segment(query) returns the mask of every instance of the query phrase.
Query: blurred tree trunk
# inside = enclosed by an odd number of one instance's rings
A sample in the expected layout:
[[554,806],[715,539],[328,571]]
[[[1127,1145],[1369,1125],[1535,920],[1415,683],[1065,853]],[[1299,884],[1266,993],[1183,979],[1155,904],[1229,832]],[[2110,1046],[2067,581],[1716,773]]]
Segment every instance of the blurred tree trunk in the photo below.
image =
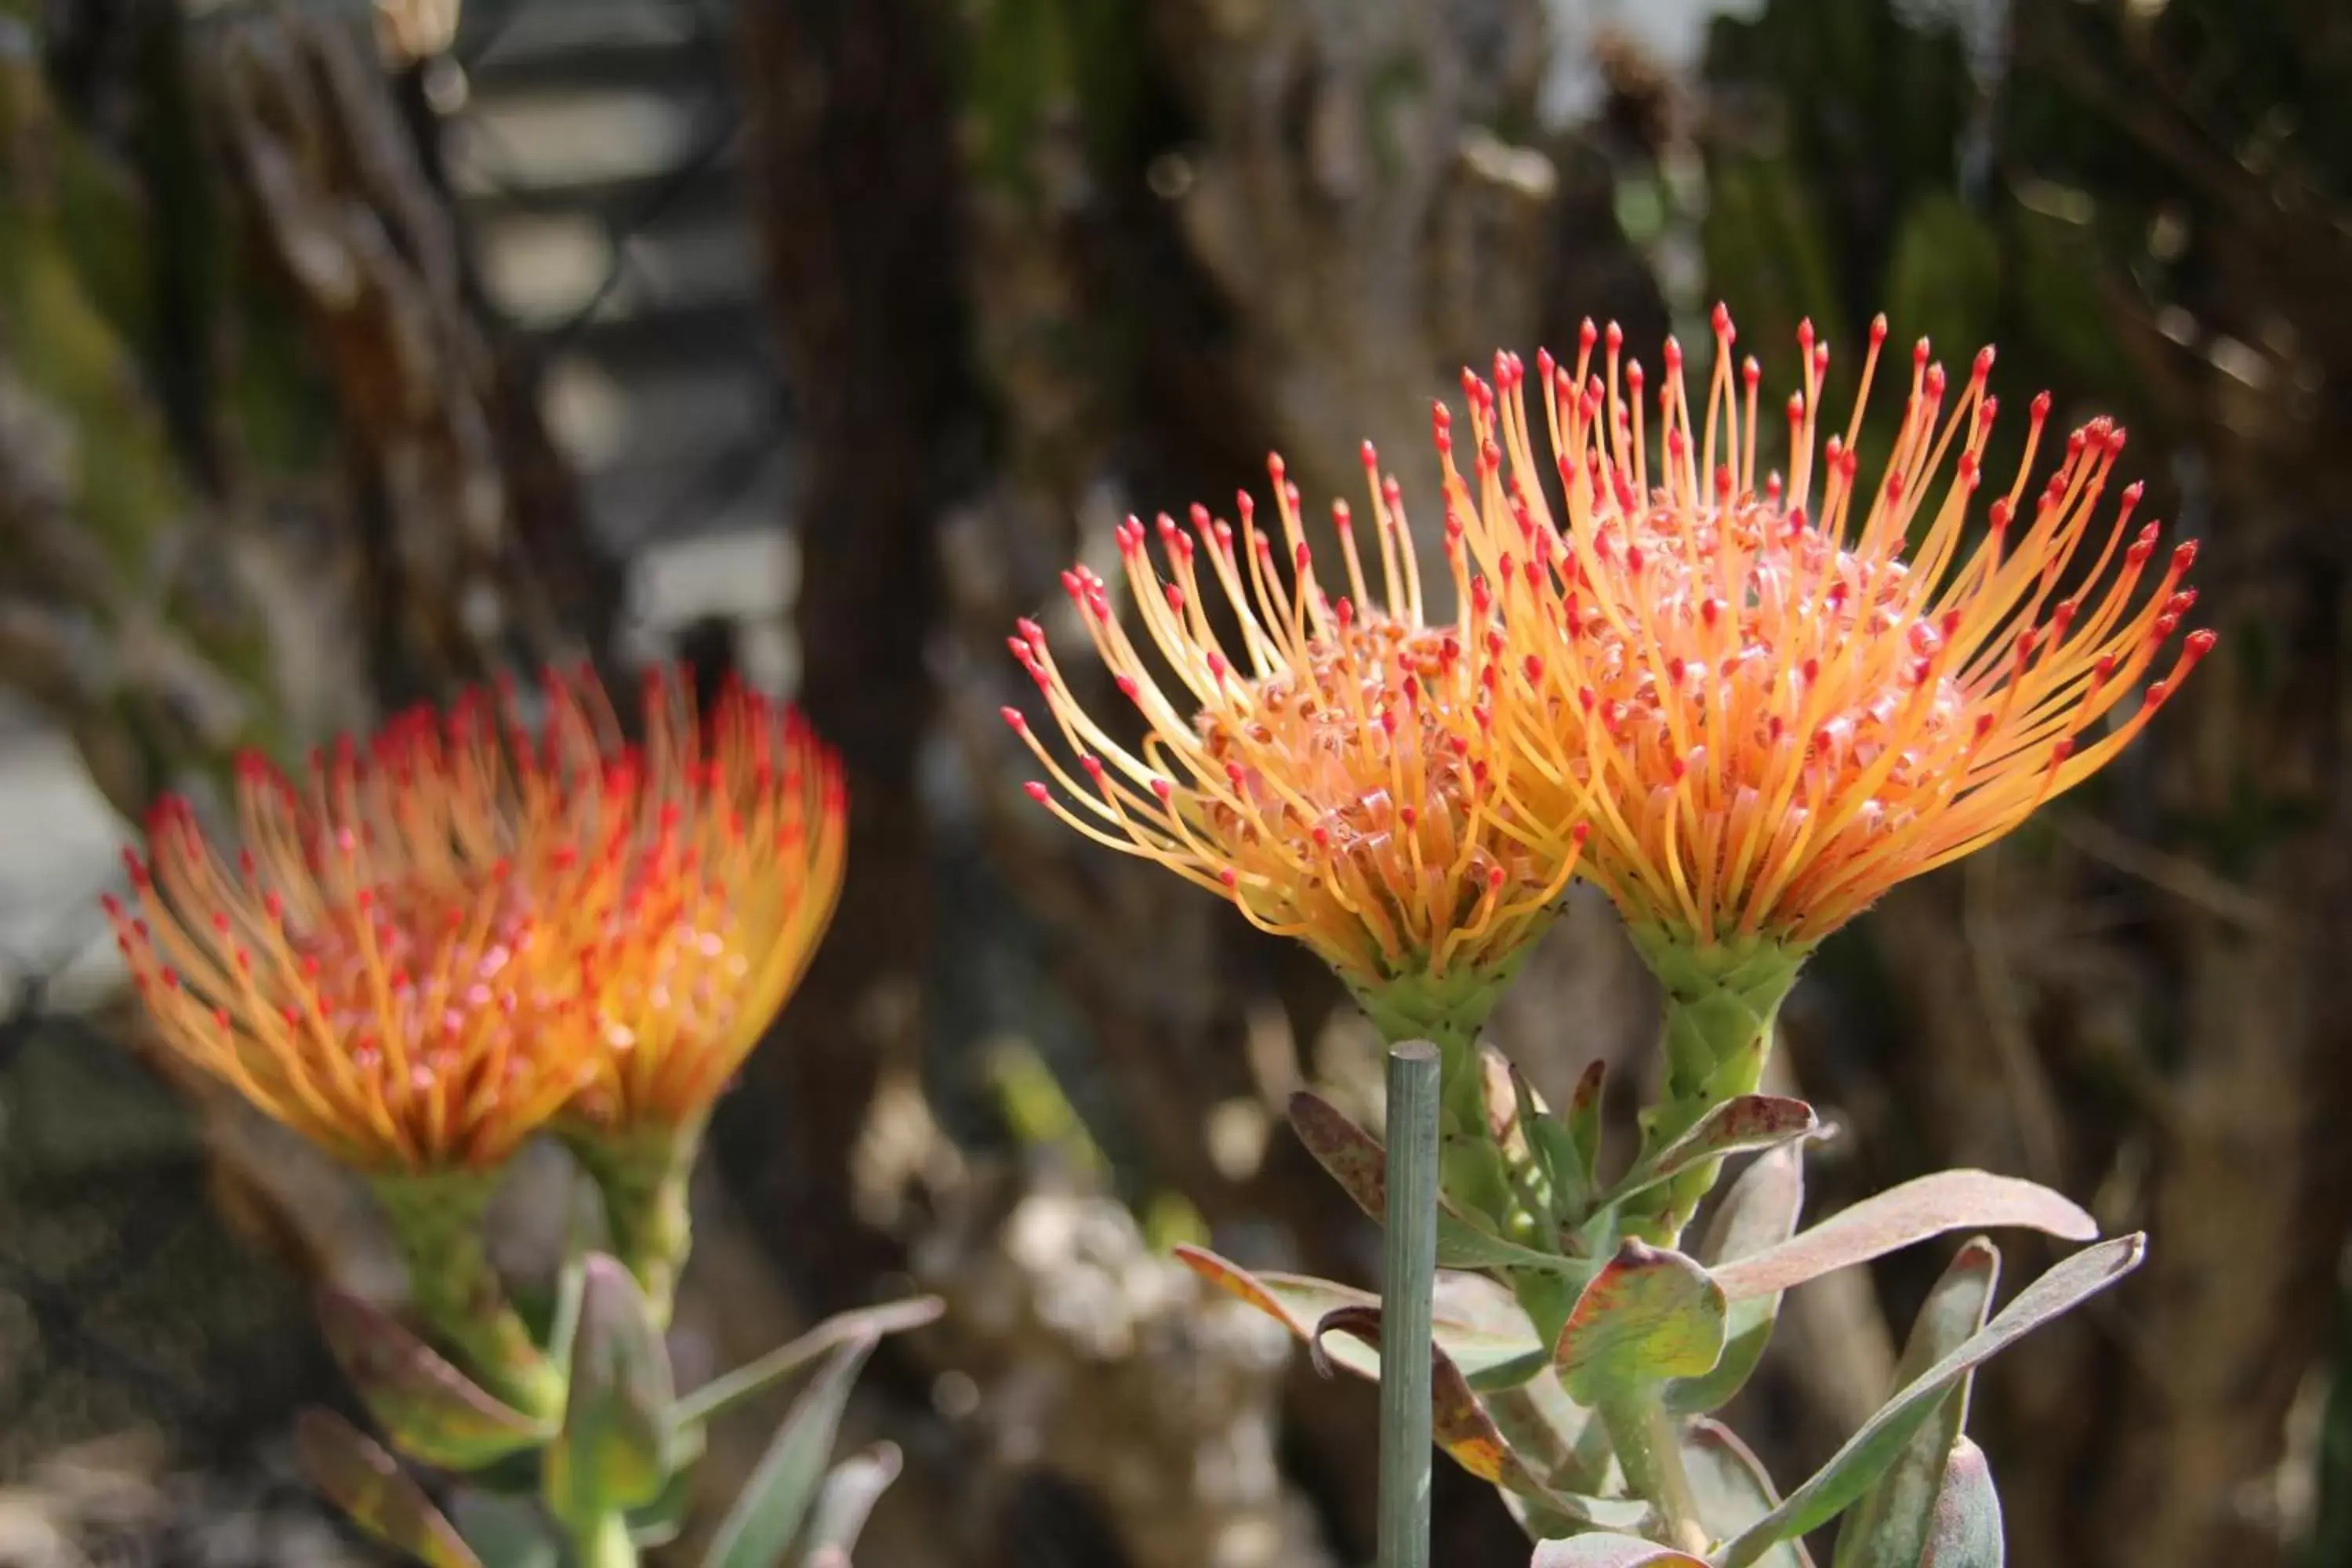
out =
[[[467,288],[449,211],[393,97],[365,16],[246,6],[203,20],[151,0],[67,11],[55,90],[37,5],[13,0],[0,12],[0,679],[74,738],[100,793],[132,823],[164,789],[192,789],[212,808],[226,805],[234,754],[258,746],[290,763],[332,731],[509,661],[603,650],[614,603],[613,573],[590,546],[516,364],[497,342]],[[363,1247],[333,1172],[208,1083],[187,1085],[204,1105],[226,1200],[310,1268],[341,1269]]]

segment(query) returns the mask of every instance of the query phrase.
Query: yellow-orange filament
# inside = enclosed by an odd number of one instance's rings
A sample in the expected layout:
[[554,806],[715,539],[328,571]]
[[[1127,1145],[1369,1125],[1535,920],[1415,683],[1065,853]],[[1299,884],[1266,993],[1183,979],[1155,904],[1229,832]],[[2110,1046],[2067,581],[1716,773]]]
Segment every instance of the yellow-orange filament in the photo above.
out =
[[[1141,717],[1143,738],[1132,746],[1085,709],[1035,621],[1024,621],[1009,646],[1042,690],[1059,744],[1053,744],[1015,708],[1003,712],[1047,773],[1028,793],[1075,830],[1106,847],[1154,860],[1230,900],[1259,928],[1305,942],[1349,980],[1365,984],[1498,970],[1534,936],[1572,873],[1583,830],[1574,817],[1539,826],[1507,816],[1510,763],[1493,742],[1498,625],[1488,595],[1465,596],[1454,625],[1425,623],[1420,567],[1397,485],[1365,446],[1369,519],[1335,506],[1346,593],[1334,598],[1318,580],[1293,488],[1278,458],[1269,460],[1280,544],[1259,529],[1250,496],[1238,498],[1239,528],[1194,506],[1189,531],[1160,516],[1156,562],[1146,526],[1129,518],[1117,538],[1126,582],[1150,652],[1130,637],[1106,581],[1082,566],[1065,574],[1064,585],[1113,685]],[[1368,520],[1377,550],[1358,543]]]
[[[1759,934],[1806,942],[1836,928],[1896,882],[1980,847],[2102,766],[2128,742],[2214,641],[2210,631],[2189,635],[2166,678],[2142,684],[2195,600],[2182,585],[2195,545],[2178,545],[2148,585],[2158,530],[2130,527],[2141,488],[2129,485],[2105,527],[2098,521],[2124,432],[2104,418],[2075,431],[2038,498],[2023,505],[2049,401],[2035,399],[2024,464],[1973,546],[1964,539],[1996,410],[1986,349],[1956,399],[1924,340],[1913,353],[1904,414],[1875,485],[1864,490],[1855,447],[1885,331],[1874,324],[1854,411],[1816,450],[1828,348],[1801,328],[1802,388],[1788,403],[1791,477],[1755,479],[1758,367],[1748,360],[1734,380],[1731,321],[1717,308],[1717,357],[1702,415],[1687,400],[1680,348],[1669,341],[1658,398],[1660,483],[1649,482],[1639,364],[1621,360],[1622,334],[1585,328],[1573,367],[1539,358],[1538,382],[1565,519],[1548,502],[1529,431],[1520,362],[1500,354],[1491,384],[1465,374],[1475,474],[1462,476],[1444,406],[1437,410],[1451,530],[1464,539],[1475,582],[1496,583],[1510,644],[1529,655],[1505,668],[1496,745],[1515,757],[1506,806],[1522,821],[1590,811],[1593,835],[1585,865],[1634,921],[1679,925],[1706,941]],[[2137,690],[2129,715],[2095,730]]]

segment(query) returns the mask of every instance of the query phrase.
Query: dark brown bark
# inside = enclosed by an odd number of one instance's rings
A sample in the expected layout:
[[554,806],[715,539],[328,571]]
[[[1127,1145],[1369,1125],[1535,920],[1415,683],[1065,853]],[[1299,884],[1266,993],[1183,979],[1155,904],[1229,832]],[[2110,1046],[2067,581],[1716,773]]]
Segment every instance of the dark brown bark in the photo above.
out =
[[800,605],[803,706],[817,730],[841,752],[850,789],[849,877],[833,927],[773,1045],[754,1057],[746,1102],[773,1134],[757,1205],[778,1218],[772,1238],[814,1305],[835,1308],[864,1298],[899,1260],[898,1244],[857,1219],[849,1160],[879,1075],[919,1060],[933,899],[927,835],[915,777],[936,704],[926,660],[937,607],[936,531],[969,443],[958,283],[952,100],[936,8],[923,0],[795,0],[742,6],[742,68],[751,114],[754,205],[766,236],[771,292],[806,459],[799,500],[807,591]]

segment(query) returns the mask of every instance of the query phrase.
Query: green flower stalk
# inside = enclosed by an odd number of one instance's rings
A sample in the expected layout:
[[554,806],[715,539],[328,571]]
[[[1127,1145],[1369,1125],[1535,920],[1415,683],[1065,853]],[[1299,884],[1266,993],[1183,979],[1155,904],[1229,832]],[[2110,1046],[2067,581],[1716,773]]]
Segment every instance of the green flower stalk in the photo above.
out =
[[[1425,1039],[1440,1047],[1440,1092],[1413,1100],[1440,1125],[1391,1126],[1391,1147],[1439,1142],[1446,1195],[1475,1222],[1524,1232],[1535,1223],[1489,1133],[1475,1036],[1572,875],[1584,831],[1574,819],[1530,820],[1515,813],[1510,753],[1498,744],[1497,661],[1508,654],[1487,588],[1473,580],[1457,535],[1447,553],[1460,610],[1451,625],[1424,620],[1420,565],[1396,484],[1362,448],[1371,520],[1370,546],[1360,550],[1350,508],[1334,505],[1343,575],[1326,584],[1307,543],[1297,495],[1278,458],[1269,460],[1280,542],[1259,531],[1251,498],[1238,498],[1238,527],[1193,507],[1188,530],[1163,515],[1153,531],[1130,518],[1117,539],[1139,640],[1129,637],[1106,581],[1083,565],[1063,575],[1080,627],[1146,735],[1135,745],[1080,702],[1038,623],[1024,620],[1010,647],[1044,694],[1056,746],[1014,708],[1003,714],[1051,777],[1028,784],[1029,795],[1070,827],[1098,844],[1156,862],[1228,900],[1258,928],[1303,942],[1332,966],[1392,1046]],[[1405,1240],[1434,1235],[1436,1191],[1410,1195],[1411,1226],[1391,1226],[1390,1317],[1425,1322],[1433,1265],[1403,1257]],[[1425,1486],[1418,1530],[1384,1506],[1383,1565],[1426,1561]],[[1384,1448],[1426,1471],[1429,1434],[1383,1431]],[[1427,1355],[1416,1347],[1386,1362],[1388,1378],[1428,1377]],[[1383,1408],[1426,1411],[1425,1394]]]
[[844,873],[847,800],[838,763],[792,710],[732,683],[703,716],[677,674],[656,670],[645,684],[645,744],[615,746],[585,688],[554,687],[549,725],[555,744],[600,760],[594,817],[626,826],[604,862],[617,912],[582,950],[579,968],[594,1026],[593,1080],[567,1107],[562,1134],[602,1191],[614,1253],[635,1274],[656,1324],[667,1325],[691,1238],[687,1189],[711,1106],[792,994],[828,925]]
[[[1730,316],[1718,305],[1705,404],[1690,401],[1678,344],[1664,347],[1655,468],[1644,433],[1643,372],[1622,355],[1622,333],[1584,326],[1574,367],[1540,358],[1537,390],[1557,461],[1536,460],[1518,360],[1498,355],[1495,384],[1467,380],[1478,464],[1475,491],[1455,470],[1441,410],[1449,504],[1518,656],[1502,662],[1496,710],[1521,760],[1513,771],[1522,818],[1590,820],[1586,871],[1616,902],[1667,994],[1666,1092],[1645,1126],[1651,1150],[1759,1081],[1777,1008],[1813,946],[1896,884],[1989,844],[2105,764],[2140,731],[2215,640],[2210,630],[2189,633],[2167,674],[2152,679],[2196,596],[2183,586],[2196,546],[2179,544],[2158,572],[2156,525],[2131,528],[2141,488],[2126,486],[2110,522],[2097,521],[2125,432],[2103,417],[2074,432],[2048,483],[2028,497],[2050,400],[2032,402],[2023,462],[1970,546],[1974,499],[1996,411],[1988,347],[1957,390],[1920,341],[1893,446],[1865,477],[1853,447],[1886,330],[1874,323],[1855,409],[1842,434],[1820,431],[1828,347],[1801,328],[1801,390],[1788,402],[1790,473],[1757,475],[1759,366],[1735,362]],[[1709,1168],[1649,1194],[1633,1217],[1654,1239],[1671,1241],[1715,1178]],[[1559,475],[1566,517],[1554,521],[1539,481]]]
[[499,1180],[495,1173],[455,1170],[375,1175],[370,1183],[408,1270],[412,1303],[418,1316],[436,1338],[457,1352],[468,1373],[487,1391],[525,1415],[550,1422],[561,1415],[565,1398],[563,1372],[547,1360],[509,1302],[484,1247],[484,1215]]

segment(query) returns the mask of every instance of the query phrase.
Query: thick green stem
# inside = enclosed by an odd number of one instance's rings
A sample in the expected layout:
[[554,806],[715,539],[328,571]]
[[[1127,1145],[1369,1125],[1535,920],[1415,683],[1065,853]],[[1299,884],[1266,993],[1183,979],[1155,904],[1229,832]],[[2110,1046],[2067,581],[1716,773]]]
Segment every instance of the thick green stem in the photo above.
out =
[[656,1326],[668,1325],[677,1282],[692,1246],[688,1187],[703,1130],[698,1121],[688,1128],[656,1125],[614,1132],[580,1125],[565,1130],[565,1142],[601,1189],[614,1255],[636,1277]]
[[467,1372],[485,1388],[524,1415],[551,1421],[560,1415],[565,1396],[562,1374],[548,1363],[509,1302],[483,1247],[484,1215],[498,1181],[497,1173],[458,1170],[377,1175],[371,1183],[407,1266],[412,1302],[428,1329],[458,1355]]
[[1664,1522],[1666,1543],[1696,1555],[1704,1555],[1711,1542],[1701,1518],[1683,1459],[1678,1434],[1672,1419],[1654,1388],[1602,1402],[1597,1412],[1607,1429],[1630,1490],[1655,1508]]
[[577,1568],[636,1568],[639,1559],[624,1516],[618,1512],[599,1515],[583,1528],[573,1532],[572,1553]]
[[1380,1386],[1378,1561],[1381,1568],[1428,1568],[1433,1452],[1432,1344],[1440,1162],[1440,1052],[1430,1041],[1410,1041],[1391,1047],[1387,1058],[1388,1131]]
[[[1660,1102],[1643,1114],[1644,1152],[1655,1152],[1691,1129],[1716,1105],[1757,1089],[1771,1047],[1778,1009],[1811,950],[1811,945],[1760,938],[1699,944],[1667,928],[1647,927],[1631,931],[1637,949],[1666,991],[1663,1046],[1668,1071]],[[1626,1232],[1662,1245],[1673,1245],[1718,1176],[1720,1162],[1709,1162],[1630,1201],[1623,1217]]]

